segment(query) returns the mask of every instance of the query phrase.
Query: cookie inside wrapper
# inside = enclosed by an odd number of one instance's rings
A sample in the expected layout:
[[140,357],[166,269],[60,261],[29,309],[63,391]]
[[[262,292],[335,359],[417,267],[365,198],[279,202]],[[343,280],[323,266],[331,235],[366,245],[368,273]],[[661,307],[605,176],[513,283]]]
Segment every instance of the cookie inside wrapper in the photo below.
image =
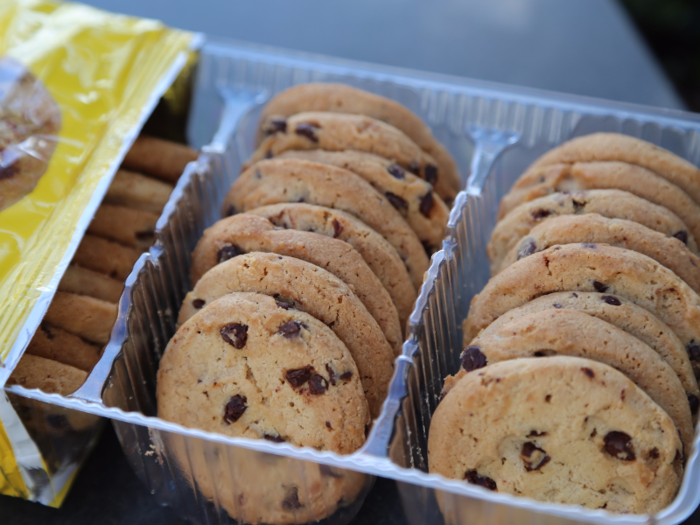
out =
[[[5,387],[51,302],[61,278],[125,154],[151,112],[187,62],[200,39],[190,33],[169,29],[159,22],[111,14],[83,5],[40,0],[29,2],[10,0],[0,12],[3,37],[0,41],[0,387]],[[57,507],[62,501],[79,465],[89,451],[101,427],[99,418],[23,397],[11,391],[0,397],[0,493],[29,499]]]

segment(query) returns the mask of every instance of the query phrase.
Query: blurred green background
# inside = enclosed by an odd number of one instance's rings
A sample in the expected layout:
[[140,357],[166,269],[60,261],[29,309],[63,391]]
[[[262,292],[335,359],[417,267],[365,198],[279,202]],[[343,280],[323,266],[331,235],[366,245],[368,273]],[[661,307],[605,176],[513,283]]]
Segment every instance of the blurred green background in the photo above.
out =
[[622,4],[631,16],[640,32],[674,84],[678,92],[692,112],[700,112],[700,0],[622,0]]

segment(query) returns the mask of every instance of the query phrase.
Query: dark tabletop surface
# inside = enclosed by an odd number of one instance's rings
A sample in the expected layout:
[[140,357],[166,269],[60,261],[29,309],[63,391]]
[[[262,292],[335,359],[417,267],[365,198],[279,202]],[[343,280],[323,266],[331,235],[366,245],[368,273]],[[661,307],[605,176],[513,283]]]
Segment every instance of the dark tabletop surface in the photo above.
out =
[[[189,2],[169,0],[87,0],[89,4],[118,12],[163,19],[169,25],[229,38],[364,61],[662,107],[679,108],[683,105],[618,4],[608,0],[437,0],[428,3],[423,0],[293,0],[257,0],[253,1],[207,0]],[[89,458],[60,510],[0,495],[0,524],[30,525],[137,524],[171,525],[183,523],[172,510],[158,506],[128,465],[110,425]],[[353,524],[402,525],[406,522],[394,481],[379,479]],[[700,524],[700,511],[686,522]]]

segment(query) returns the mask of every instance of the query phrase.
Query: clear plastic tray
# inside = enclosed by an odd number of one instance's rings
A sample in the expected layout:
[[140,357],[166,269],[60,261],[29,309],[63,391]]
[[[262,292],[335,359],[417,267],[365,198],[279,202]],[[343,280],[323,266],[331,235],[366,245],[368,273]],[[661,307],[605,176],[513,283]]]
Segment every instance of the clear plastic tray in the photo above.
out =
[[[202,51],[190,124],[190,140],[195,147],[210,144],[207,154],[188,166],[158,224],[158,244],[140,258],[126,284],[117,323],[106,351],[83,387],[69,398],[14,386],[8,389],[13,395],[111,418],[132,466],[160,501],[171,505],[195,523],[226,523],[243,505],[227,512],[229,492],[244,485],[234,473],[269,468],[294,482],[299,498],[318,492],[316,480],[331,473],[351,479],[353,471],[366,474],[358,482],[350,481],[343,501],[321,495],[313,513],[304,507],[295,509],[291,520],[303,524],[325,515],[329,524],[345,523],[351,519],[376,475],[398,480],[406,514],[412,523],[673,524],[690,516],[700,500],[697,440],[687,463],[684,481],[674,503],[656,516],[620,515],[517,498],[427,473],[425,450],[431,414],[435,408],[444,376],[457,370],[462,337],[460,327],[471,299],[489,278],[485,246],[494,224],[498,200],[524,168],[541,153],[573,136],[603,130],[624,132],[654,142],[698,164],[700,157],[700,120],[697,116],[425,74],[357,64],[230,43],[209,42]],[[354,455],[344,456],[260,440],[232,438],[183,427],[155,418],[155,378],[158,358],[174,331],[179,303],[188,290],[189,253],[204,228],[218,219],[218,205],[228,185],[237,175],[241,161],[251,152],[257,110],[243,118],[233,102],[226,110],[222,95],[232,88],[263,89],[271,95],[291,85],[310,81],[342,81],[392,98],[419,114],[453,153],[463,174],[471,173],[466,188],[456,199],[443,249],[435,255],[411,319],[410,336],[396,362],[389,395],[364,447]],[[247,484],[256,484],[252,473]]]

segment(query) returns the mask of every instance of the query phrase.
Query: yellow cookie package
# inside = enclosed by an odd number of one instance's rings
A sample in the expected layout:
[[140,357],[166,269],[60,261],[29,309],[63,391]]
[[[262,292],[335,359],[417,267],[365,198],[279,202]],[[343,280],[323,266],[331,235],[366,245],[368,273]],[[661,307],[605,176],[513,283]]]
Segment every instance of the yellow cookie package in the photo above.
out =
[[[47,311],[64,273],[123,159],[151,112],[186,64],[200,41],[197,35],[168,28],[158,22],[115,15],[77,4],[40,0],[6,0],[0,3],[0,388],[5,386]],[[31,400],[18,401],[4,391],[0,397],[0,493],[29,499],[53,506],[59,506],[82,459],[100,431],[96,417],[54,407],[48,415],[35,417]]]

